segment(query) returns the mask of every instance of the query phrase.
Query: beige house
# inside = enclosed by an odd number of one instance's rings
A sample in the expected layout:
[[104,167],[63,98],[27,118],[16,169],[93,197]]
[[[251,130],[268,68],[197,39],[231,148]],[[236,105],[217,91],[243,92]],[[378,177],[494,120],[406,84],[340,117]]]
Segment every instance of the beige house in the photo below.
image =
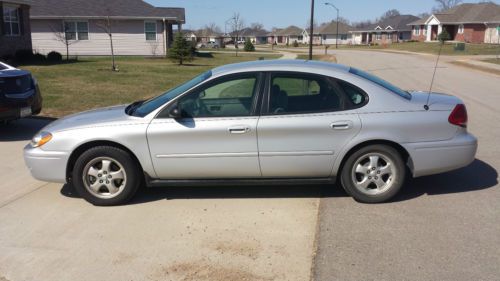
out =
[[14,55],[17,50],[26,49],[31,50],[31,32],[29,19],[30,7],[33,1],[25,0],[9,0],[5,1],[0,1],[0,58]]
[[66,53],[66,45],[69,45],[70,54],[79,56],[86,55],[111,55],[109,35],[111,29],[115,55],[165,55],[173,39],[173,26],[177,24],[178,30],[185,21],[185,12],[183,8],[163,8],[155,7],[141,0],[87,0],[83,1],[77,0],[37,0],[31,11],[31,26],[33,50],[45,54],[51,51],[57,51],[61,53]]
[[[347,45],[354,44],[353,38],[353,34],[349,32],[355,29],[351,26],[341,22],[338,25],[338,30],[337,27],[337,21],[331,21],[331,22],[323,24],[318,28],[314,31],[313,40],[313,45],[334,45],[338,42],[339,45]],[[309,34],[309,30],[305,29],[303,32],[303,38],[304,43],[308,44],[310,39]],[[337,30],[339,35],[337,37]]]

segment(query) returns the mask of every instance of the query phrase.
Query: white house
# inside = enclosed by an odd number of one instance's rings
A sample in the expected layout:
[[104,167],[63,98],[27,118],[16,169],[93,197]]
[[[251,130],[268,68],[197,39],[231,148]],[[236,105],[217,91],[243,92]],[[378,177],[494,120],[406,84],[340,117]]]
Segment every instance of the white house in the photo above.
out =
[[32,7],[30,19],[31,25],[33,50],[45,54],[51,51],[56,51],[65,54],[67,39],[71,55],[110,55],[109,29],[112,35],[115,55],[165,55],[173,39],[173,25],[177,25],[179,30],[185,22],[185,12],[183,8],[163,8],[155,7],[141,0],[108,0],[104,1],[98,0],[38,0]]

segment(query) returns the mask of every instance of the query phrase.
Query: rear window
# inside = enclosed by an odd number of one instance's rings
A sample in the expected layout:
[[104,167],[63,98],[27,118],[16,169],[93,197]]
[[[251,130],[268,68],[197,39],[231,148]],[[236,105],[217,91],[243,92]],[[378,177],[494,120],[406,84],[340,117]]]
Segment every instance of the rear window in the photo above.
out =
[[382,79],[376,76],[361,70],[354,68],[350,68],[349,72],[356,75],[368,80],[394,93],[404,98],[409,100],[411,99],[411,95],[407,92]]

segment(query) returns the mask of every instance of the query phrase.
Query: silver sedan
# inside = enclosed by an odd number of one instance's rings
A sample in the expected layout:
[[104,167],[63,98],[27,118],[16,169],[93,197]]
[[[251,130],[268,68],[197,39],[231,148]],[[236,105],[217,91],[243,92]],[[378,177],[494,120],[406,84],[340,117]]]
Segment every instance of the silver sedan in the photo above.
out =
[[207,72],[155,98],[127,105],[99,109],[68,116],[52,123],[40,131],[24,149],[25,162],[35,178],[49,182],[71,183],[83,198],[95,205],[113,205],[127,203],[141,186],[180,184],[196,185],[237,184],[335,183],[336,179],[351,196],[360,202],[375,203],[387,201],[400,190],[408,176],[417,177],[440,173],[466,166],[474,160],[477,147],[477,139],[467,132],[467,111],[462,101],[455,97],[436,93],[404,91],[393,85],[370,74],[354,68],[329,63],[293,60],[252,62],[223,66]]

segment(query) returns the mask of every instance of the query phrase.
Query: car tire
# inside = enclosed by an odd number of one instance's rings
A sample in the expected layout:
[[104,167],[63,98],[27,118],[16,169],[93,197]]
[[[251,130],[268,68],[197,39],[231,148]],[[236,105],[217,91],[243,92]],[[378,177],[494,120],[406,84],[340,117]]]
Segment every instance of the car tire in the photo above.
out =
[[390,146],[384,145],[369,145],[358,150],[350,155],[344,164],[341,173],[341,183],[346,192],[350,195],[357,201],[363,203],[382,203],[387,201],[394,197],[400,190],[405,180],[406,174],[406,168],[402,156],[397,150]]
[[123,150],[112,146],[98,146],[90,149],[81,154],[76,161],[72,174],[72,182],[76,190],[80,196],[90,203],[97,206],[111,206],[125,204],[134,196],[141,185],[143,181],[138,163],[132,158],[130,154]]

